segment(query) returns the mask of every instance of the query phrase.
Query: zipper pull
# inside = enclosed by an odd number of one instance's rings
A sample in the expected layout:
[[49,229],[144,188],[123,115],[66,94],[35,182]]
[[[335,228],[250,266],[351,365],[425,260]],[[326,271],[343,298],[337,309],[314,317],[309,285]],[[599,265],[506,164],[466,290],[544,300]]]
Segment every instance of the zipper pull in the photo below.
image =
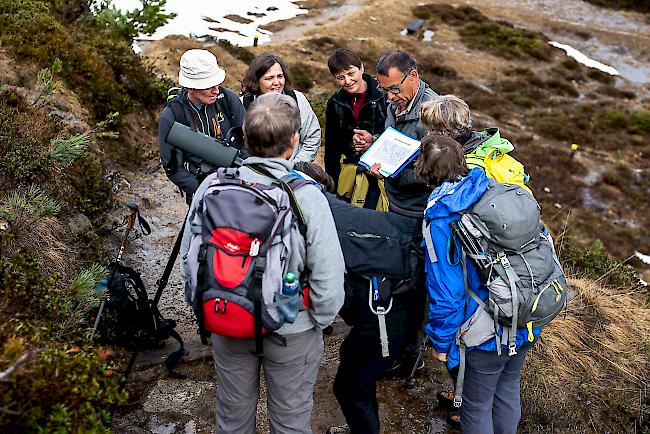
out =
[[259,253],[260,248],[260,244],[261,244],[259,239],[254,239],[250,247],[249,256],[257,256]]

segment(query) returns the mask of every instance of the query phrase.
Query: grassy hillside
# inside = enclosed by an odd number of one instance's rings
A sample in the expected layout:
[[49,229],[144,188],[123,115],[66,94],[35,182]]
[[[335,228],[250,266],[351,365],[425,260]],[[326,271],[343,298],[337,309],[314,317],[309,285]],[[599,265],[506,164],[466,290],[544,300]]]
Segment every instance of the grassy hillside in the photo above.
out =
[[0,432],[102,432],[107,430],[111,409],[125,400],[126,394],[120,390],[120,360],[109,351],[88,345],[88,335],[101,295],[94,291],[95,285],[107,272],[99,265],[106,257],[102,239],[112,230],[106,216],[115,206],[109,166],[133,153],[127,148],[133,145],[119,140],[119,132],[128,133],[132,127],[123,121],[125,114],[158,106],[163,99],[166,83],[157,78],[132,51],[129,34],[105,16],[91,14],[86,1],[5,0],[0,3],[0,149],[0,342]]

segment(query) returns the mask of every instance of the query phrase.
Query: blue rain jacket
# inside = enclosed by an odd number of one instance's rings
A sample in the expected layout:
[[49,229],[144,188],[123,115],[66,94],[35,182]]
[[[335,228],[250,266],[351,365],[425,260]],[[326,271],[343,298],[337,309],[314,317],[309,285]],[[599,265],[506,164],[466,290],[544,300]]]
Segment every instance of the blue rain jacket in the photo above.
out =
[[[432,259],[427,248],[425,250],[426,283],[430,298],[429,311],[429,321],[426,327],[426,332],[435,350],[440,353],[448,353],[448,368],[452,369],[459,364],[459,351],[455,337],[457,330],[477,310],[478,305],[472,298],[465,294],[462,266],[460,260],[461,254],[459,241],[452,245],[450,223],[460,219],[460,213],[470,207],[480,198],[487,188],[489,181],[482,169],[475,168],[457,182],[446,182],[434,189],[429,198],[424,218],[427,225],[425,229],[430,231],[436,258]],[[488,299],[488,291],[471,260],[467,260],[468,285],[483,301]],[[492,338],[475,347],[468,348],[468,352],[475,348],[487,351],[496,351],[496,339]],[[518,329],[516,339],[517,347],[528,343],[527,329]],[[532,331],[535,336],[539,335],[541,328],[537,328]],[[503,349],[507,352],[507,347],[503,345]]]

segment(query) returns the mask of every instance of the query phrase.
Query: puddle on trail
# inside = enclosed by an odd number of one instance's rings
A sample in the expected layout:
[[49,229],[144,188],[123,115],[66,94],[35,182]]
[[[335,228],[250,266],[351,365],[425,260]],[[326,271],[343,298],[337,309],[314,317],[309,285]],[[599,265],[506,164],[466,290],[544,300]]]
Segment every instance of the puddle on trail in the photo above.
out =
[[598,166],[598,168],[591,168],[588,173],[584,178],[585,184],[581,190],[582,200],[585,206],[604,210],[608,208],[608,204],[594,197],[592,192],[592,188],[600,178],[606,167]]

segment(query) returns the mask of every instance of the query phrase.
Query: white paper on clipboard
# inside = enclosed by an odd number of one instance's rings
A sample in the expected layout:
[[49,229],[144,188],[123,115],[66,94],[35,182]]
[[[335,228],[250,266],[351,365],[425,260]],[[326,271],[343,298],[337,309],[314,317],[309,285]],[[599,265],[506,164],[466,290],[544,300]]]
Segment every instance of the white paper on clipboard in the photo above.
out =
[[380,172],[386,176],[393,176],[397,174],[405,164],[412,160],[419,150],[420,142],[402,133],[389,126],[366,151],[359,160],[359,164],[369,168],[376,163],[381,164]]

